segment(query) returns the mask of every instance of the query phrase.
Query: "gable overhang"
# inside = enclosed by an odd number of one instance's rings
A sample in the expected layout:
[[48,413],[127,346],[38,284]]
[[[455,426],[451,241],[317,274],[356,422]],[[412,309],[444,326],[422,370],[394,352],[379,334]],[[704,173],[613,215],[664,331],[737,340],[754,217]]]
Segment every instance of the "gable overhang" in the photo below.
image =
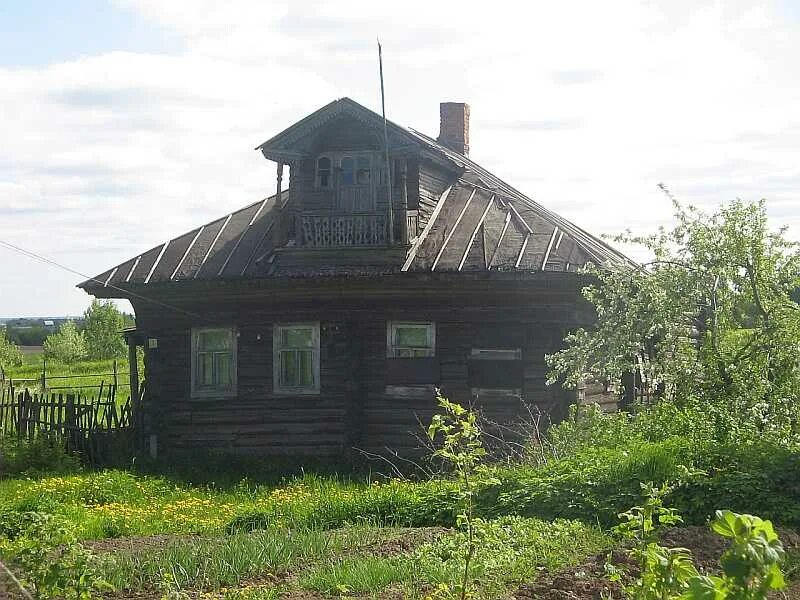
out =
[[[382,141],[383,131],[383,118],[373,111],[348,98],[341,98],[330,103],[292,125],[255,148],[261,152],[265,158],[278,162],[290,163],[308,156],[306,152],[298,149],[298,143],[319,130],[339,117],[348,116],[362,123],[376,132]],[[412,154],[418,153],[424,145],[412,131],[387,120],[387,130],[390,136],[390,152],[395,155]]]

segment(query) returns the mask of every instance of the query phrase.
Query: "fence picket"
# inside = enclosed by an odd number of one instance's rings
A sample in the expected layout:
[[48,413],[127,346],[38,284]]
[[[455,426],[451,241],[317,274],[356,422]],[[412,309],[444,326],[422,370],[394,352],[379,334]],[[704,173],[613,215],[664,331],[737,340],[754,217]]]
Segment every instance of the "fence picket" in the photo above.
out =
[[[101,459],[112,439],[119,434],[124,436],[133,431],[135,411],[131,408],[140,404],[142,398],[127,398],[124,404],[117,405],[116,398],[117,386],[102,386],[97,395],[86,396],[81,394],[32,391],[25,388],[16,389],[4,384],[0,389],[0,435],[13,435],[30,440],[40,437],[47,437],[63,443],[68,449],[80,452],[90,464]],[[144,386],[138,392],[144,395]]]

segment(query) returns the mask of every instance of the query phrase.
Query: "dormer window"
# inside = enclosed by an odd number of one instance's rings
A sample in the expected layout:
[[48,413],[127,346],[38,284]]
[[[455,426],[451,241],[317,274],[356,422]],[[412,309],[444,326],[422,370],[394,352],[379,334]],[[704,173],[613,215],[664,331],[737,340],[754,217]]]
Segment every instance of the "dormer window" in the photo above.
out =
[[317,161],[317,175],[316,177],[317,187],[322,188],[328,188],[332,187],[332,182],[331,178],[332,170],[332,159],[326,156],[320,156]]
[[[335,188],[337,183],[339,187],[363,186],[370,186],[373,180],[372,173],[373,164],[372,157],[369,153],[349,153],[343,154],[336,153],[319,156],[316,162],[316,188]],[[334,180],[334,173],[337,174]]]

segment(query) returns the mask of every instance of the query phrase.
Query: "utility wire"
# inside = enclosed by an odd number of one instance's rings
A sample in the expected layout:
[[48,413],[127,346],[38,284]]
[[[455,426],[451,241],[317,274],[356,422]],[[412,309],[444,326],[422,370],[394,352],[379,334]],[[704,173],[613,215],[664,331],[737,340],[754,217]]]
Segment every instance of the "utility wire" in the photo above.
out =
[[142,300],[192,317],[206,319],[200,315],[163,302],[102,281],[43,256],[1,239],[0,240],[0,246],[16,252],[34,260],[36,260],[78,276],[82,277],[88,281],[92,281],[121,292],[128,296],[134,297]]

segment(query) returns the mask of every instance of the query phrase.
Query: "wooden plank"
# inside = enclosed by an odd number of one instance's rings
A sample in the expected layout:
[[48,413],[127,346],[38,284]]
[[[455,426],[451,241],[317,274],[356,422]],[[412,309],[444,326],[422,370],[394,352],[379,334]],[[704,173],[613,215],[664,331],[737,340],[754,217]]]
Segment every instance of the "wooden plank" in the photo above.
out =
[[420,247],[425,240],[432,229],[443,206],[452,189],[452,186],[448,186],[445,190],[435,207],[423,230],[422,234],[418,238],[410,251],[401,271],[408,271],[414,260]]

